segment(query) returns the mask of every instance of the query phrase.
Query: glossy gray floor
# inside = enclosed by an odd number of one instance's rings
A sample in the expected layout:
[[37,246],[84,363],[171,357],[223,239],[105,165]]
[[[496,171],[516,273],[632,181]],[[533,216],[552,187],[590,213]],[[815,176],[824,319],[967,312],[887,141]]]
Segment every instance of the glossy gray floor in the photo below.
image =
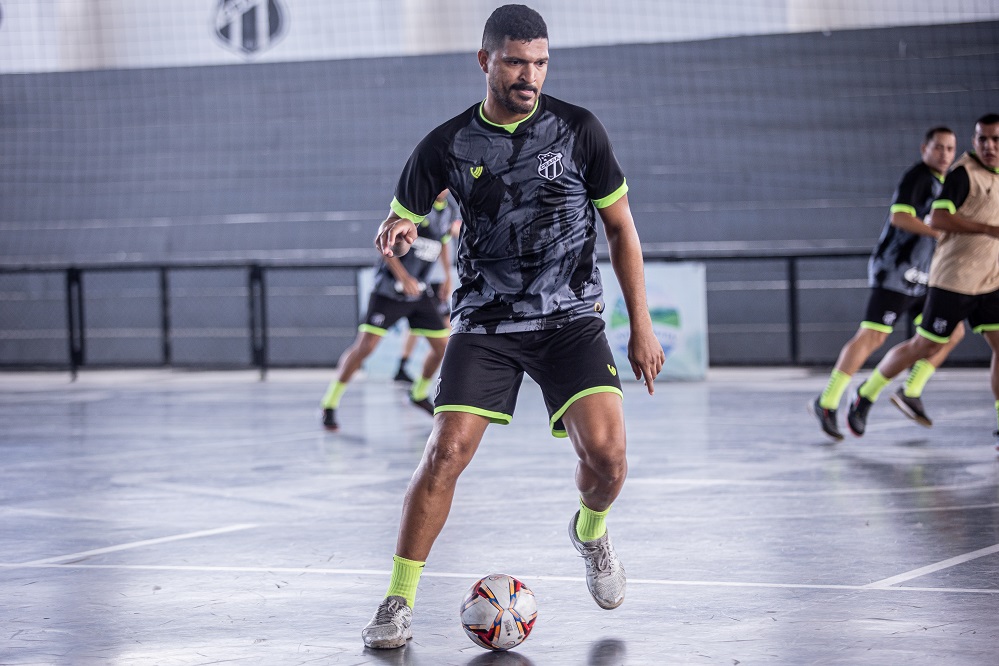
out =
[[[995,664],[999,656],[999,465],[990,435],[995,426],[986,370],[944,370],[931,383],[925,398],[937,424],[929,430],[910,423],[884,398],[873,409],[868,435],[831,444],[804,407],[824,384],[824,376],[799,370],[714,370],[704,383],[661,383],[652,399],[631,383],[626,392],[631,471],[610,518],[611,531],[629,575],[628,599],[611,613],[597,608],[586,592],[581,564],[565,534],[576,503],[570,445],[549,436],[537,386],[525,384],[513,425],[490,428],[478,454],[461,481],[452,514],[427,567],[416,606],[415,637],[403,650],[365,651],[358,636],[386,587],[402,495],[429,433],[431,419],[406,403],[404,389],[384,382],[358,381],[344,397],[341,433],[327,434],[318,427],[316,407],[330,374],[316,371],[272,372],[264,383],[254,373],[85,372],[72,384],[66,374],[0,374],[0,664],[508,664]],[[466,639],[457,620],[458,603],[474,578],[497,570],[518,576],[535,590],[540,610],[535,632],[511,653],[487,653]]]

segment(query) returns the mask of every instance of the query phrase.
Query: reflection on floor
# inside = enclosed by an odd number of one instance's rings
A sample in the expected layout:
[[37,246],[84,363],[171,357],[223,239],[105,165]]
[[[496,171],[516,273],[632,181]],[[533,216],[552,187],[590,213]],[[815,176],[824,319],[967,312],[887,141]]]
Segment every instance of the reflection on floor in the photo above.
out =
[[[365,651],[358,636],[385,590],[403,493],[431,427],[431,417],[407,404],[404,388],[369,379],[351,385],[339,413],[342,431],[331,435],[319,427],[318,406],[329,372],[273,370],[262,383],[255,374],[87,370],[72,384],[66,374],[0,373],[0,664],[538,664],[996,664],[999,641],[999,466],[992,439],[995,417],[986,370],[943,370],[923,396],[936,425],[927,430],[905,419],[886,398],[874,405],[867,435],[834,444],[823,436],[805,404],[823,388],[825,375],[794,369],[714,370],[704,383],[661,383],[651,398],[636,383],[626,386],[630,476],[608,522],[629,577],[628,599],[617,611],[600,611],[586,592],[582,565],[564,531],[576,506],[571,445],[551,437],[538,388],[525,382],[513,424],[490,427],[476,457],[462,478],[450,518],[427,565],[415,611],[414,638],[404,649]],[[512,653],[487,653],[464,637],[457,608],[470,582],[489,572],[507,572],[524,580],[537,595],[540,616],[531,637]]]

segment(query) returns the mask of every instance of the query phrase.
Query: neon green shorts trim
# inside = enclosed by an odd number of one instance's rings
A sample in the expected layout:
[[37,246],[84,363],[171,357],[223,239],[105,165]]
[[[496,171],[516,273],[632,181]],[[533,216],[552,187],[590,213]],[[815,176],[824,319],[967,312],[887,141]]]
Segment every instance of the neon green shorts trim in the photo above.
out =
[[560,422],[562,417],[567,409],[575,402],[584,397],[600,393],[614,393],[623,399],[623,393],[621,389],[615,386],[598,386],[581,391],[570,398],[551,418],[549,424],[550,429],[553,436],[559,438],[568,438],[567,431],[562,427],[556,427],[556,424]]

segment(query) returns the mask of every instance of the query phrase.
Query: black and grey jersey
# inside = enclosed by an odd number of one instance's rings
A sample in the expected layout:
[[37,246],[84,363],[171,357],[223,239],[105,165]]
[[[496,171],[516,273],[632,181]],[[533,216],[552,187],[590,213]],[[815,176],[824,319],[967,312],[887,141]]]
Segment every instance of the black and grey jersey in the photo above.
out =
[[893,196],[888,218],[868,264],[869,285],[913,296],[920,296],[926,293],[930,265],[936,242],[932,236],[913,234],[891,225],[891,215],[896,212],[905,212],[923,221],[930,210],[932,203],[939,195],[943,186],[943,176],[935,173],[921,160],[904,173]]
[[399,216],[420,222],[439,192],[446,187],[459,201],[463,223],[457,255],[457,267],[460,284],[453,296],[452,330],[456,333],[504,333],[556,328],[581,317],[598,316],[603,308],[602,286],[595,259],[597,231],[595,209],[611,205],[628,191],[625,180],[603,125],[587,110],[543,94],[531,115],[518,123],[501,127],[485,119],[479,103],[433,130],[415,149],[400,178],[391,207]]
[[[445,244],[449,242],[452,222],[459,217],[456,205],[449,196],[442,206],[432,205],[430,213],[421,220],[417,227],[417,238],[408,253],[399,258],[402,265],[413,278],[429,287],[434,269],[439,263],[439,258]],[[380,260],[375,275],[373,292],[397,300],[418,300],[422,295],[406,296],[385,262]]]

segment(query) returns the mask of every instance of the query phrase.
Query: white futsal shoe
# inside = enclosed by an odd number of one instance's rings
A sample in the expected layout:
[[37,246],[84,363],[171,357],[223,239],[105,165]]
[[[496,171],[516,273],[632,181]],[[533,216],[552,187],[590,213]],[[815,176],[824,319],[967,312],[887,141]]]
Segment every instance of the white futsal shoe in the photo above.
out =
[[626,577],[625,571],[615,552],[607,532],[596,540],[585,542],[580,541],[575,530],[579,514],[578,511],[570,522],[569,531],[572,544],[581,555],[585,561],[587,586],[596,603],[603,609],[615,609],[625,601]]
[[412,610],[402,596],[389,596],[382,601],[372,619],[362,631],[362,638],[366,647],[371,648],[395,648],[402,647],[412,636]]

